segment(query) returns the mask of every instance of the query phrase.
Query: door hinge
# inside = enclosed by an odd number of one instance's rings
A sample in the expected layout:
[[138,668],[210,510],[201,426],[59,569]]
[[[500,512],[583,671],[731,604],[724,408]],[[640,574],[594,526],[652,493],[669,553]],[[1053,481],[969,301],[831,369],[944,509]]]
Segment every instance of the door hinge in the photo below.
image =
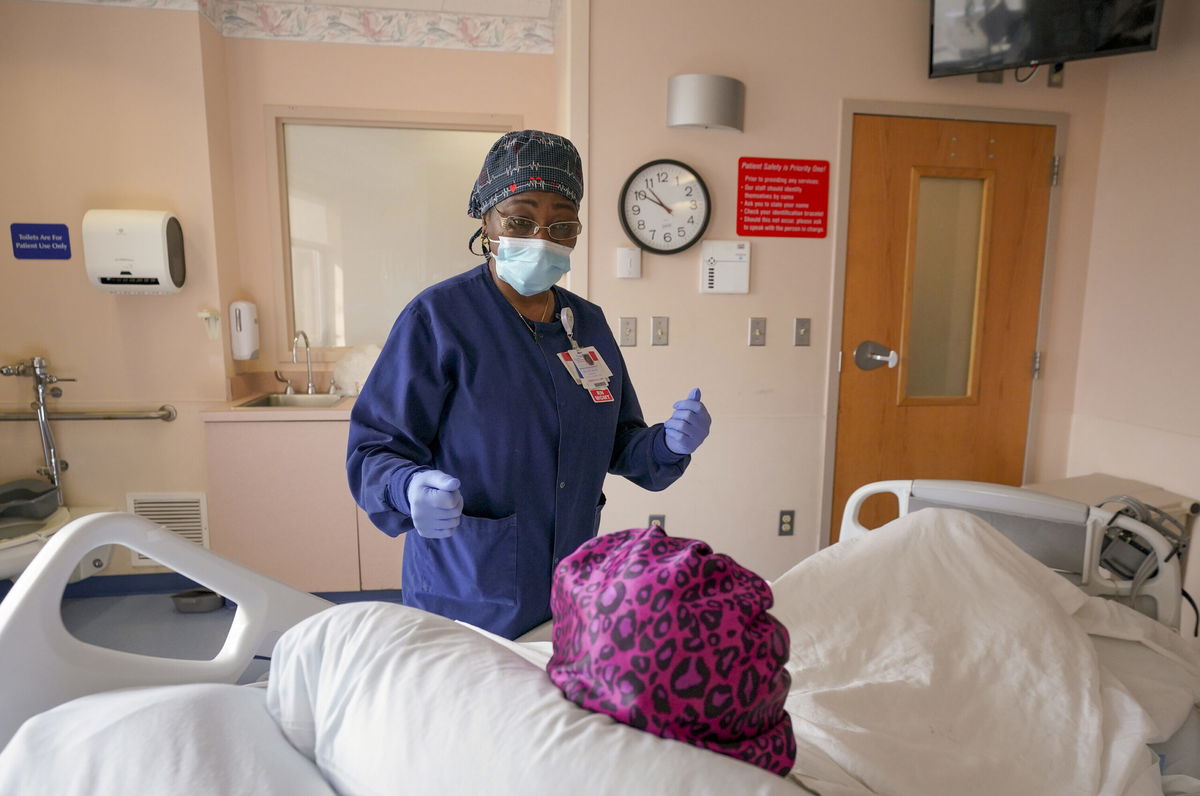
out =
[[1034,351],[1032,359],[1032,378],[1035,380],[1039,379],[1042,373],[1042,351]]
[[1053,187],[1058,187],[1060,183],[1061,173],[1061,157],[1055,154],[1052,158],[1050,177],[1050,185]]

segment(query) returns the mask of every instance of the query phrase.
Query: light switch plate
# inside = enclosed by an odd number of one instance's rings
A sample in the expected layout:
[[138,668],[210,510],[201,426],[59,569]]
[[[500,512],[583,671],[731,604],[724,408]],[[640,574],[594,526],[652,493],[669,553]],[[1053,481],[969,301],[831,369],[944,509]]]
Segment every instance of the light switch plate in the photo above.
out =
[[620,247],[616,249],[617,278],[641,278],[641,249],[634,247]]
[[653,316],[652,321],[652,346],[664,346],[669,344],[669,317],[663,316]]
[[751,317],[749,325],[748,346],[765,346],[766,342],[766,318],[762,317]]
[[811,318],[800,318],[795,318],[794,335],[794,346],[811,346]]
[[620,346],[637,346],[637,317],[621,317],[619,329],[619,341]]

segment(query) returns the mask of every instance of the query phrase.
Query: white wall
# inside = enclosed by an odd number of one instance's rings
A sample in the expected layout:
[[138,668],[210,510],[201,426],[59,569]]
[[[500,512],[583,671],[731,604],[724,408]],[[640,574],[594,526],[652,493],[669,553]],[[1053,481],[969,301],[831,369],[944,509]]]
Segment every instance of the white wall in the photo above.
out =
[[[589,218],[590,297],[602,305],[614,326],[619,316],[638,316],[643,342],[652,314],[671,317],[671,346],[624,349],[648,421],[662,420],[690,386],[701,386],[715,419],[712,434],[684,479],[662,494],[652,494],[610,477],[604,530],[643,525],[649,513],[666,513],[669,531],[702,538],[767,576],[775,576],[819,547],[828,414],[826,400],[835,352],[830,333],[834,315],[835,239],[845,220],[837,216],[836,180],[848,166],[840,149],[843,102],[853,99],[1066,112],[1070,117],[1067,181],[1060,190],[1057,234],[1050,258],[1047,376],[1042,385],[1032,454],[1039,478],[1060,475],[1073,403],[1074,366],[1091,229],[1093,193],[1109,76],[1143,55],[1070,64],[1063,89],[1047,88],[1043,74],[1027,83],[981,84],[972,76],[929,80],[926,76],[928,4],[917,0],[760,0],[751,4],[732,0],[607,0],[591,3]],[[656,157],[673,157],[697,167],[707,183],[716,206],[707,239],[734,239],[737,161],[740,156],[828,159],[833,173],[829,238],[821,239],[752,238],[751,293],[745,296],[699,296],[697,249],[673,256],[644,256],[642,280],[617,280],[612,266],[615,247],[629,245],[616,219],[616,195],[630,171]],[[744,133],[665,128],[667,78],[692,71],[737,77],[747,85]],[[747,349],[746,329],[748,316],[768,317],[767,346]],[[813,318],[812,348],[791,347],[791,322],[797,316]],[[779,510],[797,510],[796,536],[777,536]]]
[[[1189,497],[1200,498],[1200,367],[1196,366],[1200,334],[1200,155],[1196,132],[1200,127],[1200,3],[1173,2],[1166,5],[1159,48],[1152,56],[1131,57],[1111,72],[1103,128],[1074,406],[1066,475],[1105,472],[1154,484]],[[1190,568],[1189,591],[1200,592],[1200,566]]]

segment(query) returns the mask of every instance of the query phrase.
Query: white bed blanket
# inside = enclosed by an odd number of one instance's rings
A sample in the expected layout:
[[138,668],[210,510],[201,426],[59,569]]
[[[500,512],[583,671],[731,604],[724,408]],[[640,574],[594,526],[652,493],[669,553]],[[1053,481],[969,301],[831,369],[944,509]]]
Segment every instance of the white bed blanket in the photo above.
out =
[[120,690],[82,697],[27,720],[0,755],[0,794],[7,796],[128,796],[132,794],[194,796],[334,796],[314,764],[290,746],[265,708],[265,688],[215,684],[197,684]]
[[[860,538],[835,545],[802,562],[773,584],[777,604],[773,612],[790,630],[792,691],[787,703],[798,737],[829,755],[868,792],[898,796],[927,796],[931,794],[1160,796],[1164,791],[1157,755],[1146,745],[1174,734],[1200,696],[1200,647],[1126,607],[1087,595],[1025,554],[987,523],[965,512],[923,509]],[[1123,683],[1110,667],[1101,665],[1089,633],[1129,644],[1128,653],[1161,667],[1140,683]],[[1174,793],[1200,793],[1200,782],[1180,776],[1167,783]],[[1123,674],[1143,670],[1131,664]]]

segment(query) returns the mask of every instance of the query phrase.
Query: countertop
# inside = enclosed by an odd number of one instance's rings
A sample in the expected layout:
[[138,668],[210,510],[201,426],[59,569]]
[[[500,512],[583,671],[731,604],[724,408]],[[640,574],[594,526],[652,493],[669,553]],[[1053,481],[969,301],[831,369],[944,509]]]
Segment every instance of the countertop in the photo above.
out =
[[254,407],[240,406],[243,402],[251,401],[264,393],[259,393],[218,405],[210,409],[200,411],[200,417],[203,422],[254,422],[341,421],[348,421],[355,399],[353,395],[342,396],[341,400],[333,406],[315,408],[258,406]]

